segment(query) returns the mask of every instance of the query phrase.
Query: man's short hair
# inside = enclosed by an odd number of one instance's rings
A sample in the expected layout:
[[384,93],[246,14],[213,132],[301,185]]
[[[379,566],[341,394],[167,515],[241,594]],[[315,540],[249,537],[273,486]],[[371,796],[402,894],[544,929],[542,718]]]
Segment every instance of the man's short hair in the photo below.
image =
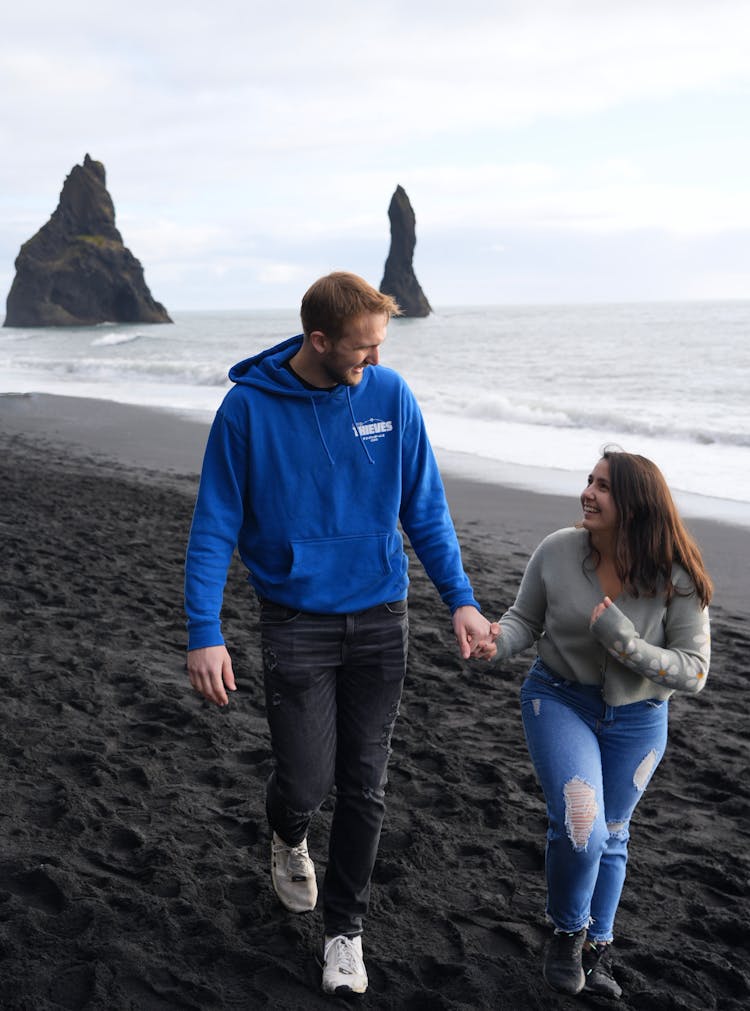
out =
[[301,305],[301,318],[304,335],[308,338],[313,331],[320,331],[333,340],[339,340],[346,322],[365,313],[384,314],[388,319],[401,313],[401,309],[391,296],[380,292],[359,276],[349,272],[337,271],[329,274],[314,282],[303,297]]

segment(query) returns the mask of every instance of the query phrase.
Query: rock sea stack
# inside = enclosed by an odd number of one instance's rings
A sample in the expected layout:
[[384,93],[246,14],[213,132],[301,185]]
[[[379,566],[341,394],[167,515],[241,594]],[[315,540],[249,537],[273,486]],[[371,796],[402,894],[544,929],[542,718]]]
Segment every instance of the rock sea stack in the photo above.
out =
[[431,307],[415,275],[413,267],[413,257],[416,244],[415,215],[408,197],[404,189],[398,184],[391,200],[388,211],[391,231],[391,245],[385,265],[383,278],[380,285],[380,292],[393,296],[401,308],[405,317],[423,317],[431,314]]
[[5,327],[26,326],[32,327],[90,325],[106,322],[137,323],[167,323],[172,322],[164,306],[154,300],[145,282],[142,265],[125,246],[115,223],[114,205],[105,185],[105,165],[86,154],[83,164],[74,166],[64,183],[58,206],[46,224],[23,245],[15,262],[16,274],[7,299]]

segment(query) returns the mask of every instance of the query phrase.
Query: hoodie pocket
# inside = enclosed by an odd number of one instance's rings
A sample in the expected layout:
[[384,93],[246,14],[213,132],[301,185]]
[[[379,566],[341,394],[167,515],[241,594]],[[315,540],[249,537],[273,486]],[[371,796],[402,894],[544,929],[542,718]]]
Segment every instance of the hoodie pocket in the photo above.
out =
[[378,580],[391,572],[388,550],[389,535],[385,533],[369,535],[355,535],[333,538],[323,538],[292,541],[292,560],[291,577],[302,582],[325,582],[342,589],[355,581]]

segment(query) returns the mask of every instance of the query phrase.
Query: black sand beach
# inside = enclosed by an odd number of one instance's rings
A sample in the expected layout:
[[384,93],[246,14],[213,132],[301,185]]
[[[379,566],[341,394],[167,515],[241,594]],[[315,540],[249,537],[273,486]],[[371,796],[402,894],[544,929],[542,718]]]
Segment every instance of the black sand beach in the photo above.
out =
[[[0,1009],[128,1011],[332,1008],[343,1004],[320,996],[313,950],[321,931],[320,915],[295,917],[278,906],[270,886],[263,786],[270,769],[254,602],[238,563],[231,570],[223,617],[240,689],[221,711],[191,693],[183,668],[182,563],[206,429],[170,415],[99,402],[35,396],[0,396],[0,657],[4,702],[0,827]],[[410,671],[393,743],[388,806],[364,945],[371,987],[363,1006],[383,1010],[601,1008],[610,1002],[589,996],[559,998],[540,981],[539,960],[544,938],[544,807],[527,755],[519,717],[518,690],[528,656],[498,670],[458,659],[446,610],[416,561],[412,567]],[[750,758],[747,681],[750,530],[691,520],[715,580],[712,672],[704,694],[672,702],[670,749],[633,820],[629,875],[616,928],[615,973],[626,994],[615,1006],[628,1010],[740,1011],[750,1006]],[[578,518],[576,501],[447,478],[446,482],[469,573],[486,611],[494,617],[512,600],[529,553],[543,535]],[[322,874],[328,811],[323,811],[310,833],[311,852]]]

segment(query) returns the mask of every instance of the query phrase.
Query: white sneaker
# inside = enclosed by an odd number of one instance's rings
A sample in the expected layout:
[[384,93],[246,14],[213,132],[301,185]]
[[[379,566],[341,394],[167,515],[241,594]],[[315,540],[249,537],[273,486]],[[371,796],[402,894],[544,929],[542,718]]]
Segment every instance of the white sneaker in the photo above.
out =
[[367,991],[368,979],[362,955],[362,940],[360,935],[353,938],[340,935],[331,938],[326,936],[324,944],[324,957],[322,987],[326,994],[343,996],[354,994],[363,994]]
[[291,912],[301,913],[313,910],[316,904],[318,892],[314,865],[308,854],[306,838],[296,846],[288,846],[273,832],[272,844],[271,875],[274,889],[282,904]]

